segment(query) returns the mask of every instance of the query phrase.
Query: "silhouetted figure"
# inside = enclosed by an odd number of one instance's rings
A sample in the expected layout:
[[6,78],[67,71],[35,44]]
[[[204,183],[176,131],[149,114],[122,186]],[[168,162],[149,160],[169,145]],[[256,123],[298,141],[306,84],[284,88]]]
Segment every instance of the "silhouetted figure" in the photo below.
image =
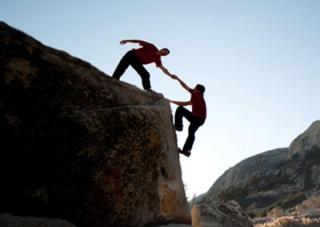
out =
[[114,72],[112,77],[119,80],[130,64],[134,68],[140,76],[142,80],[143,88],[146,90],[151,91],[150,79],[150,75],[143,65],[155,62],[154,63],[166,74],[171,77],[174,76],[162,65],[161,58],[163,56],[167,56],[169,53],[169,49],[165,48],[158,50],[156,46],[150,43],[140,40],[123,40],[119,43],[123,45],[128,42],[140,44],[142,47],[138,49],[133,49],[127,52],[122,58]]
[[[185,84],[184,82],[174,75],[172,78],[178,80],[182,87],[191,93],[191,100],[185,102],[168,100],[171,102],[179,106],[175,113],[175,128],[178,132],[183,130],[183,117],[185,117],[190,123],[188,132],[188,136],[182,150],[179,148],[179,152],[189,157],[191,155],[191,151],[195,138],[195,133],[198,129],[198,128],[204,124],[206,117],[206,104],[203,95],[206,88],[202,85],[198,84],[192,89]],[[191,112],[182,106],[192,105],[192,112]]]

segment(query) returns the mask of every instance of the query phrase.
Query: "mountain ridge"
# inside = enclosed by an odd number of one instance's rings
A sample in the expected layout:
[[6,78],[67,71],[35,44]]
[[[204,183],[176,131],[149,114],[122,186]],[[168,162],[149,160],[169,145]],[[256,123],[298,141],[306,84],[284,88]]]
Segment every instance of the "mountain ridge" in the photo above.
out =
[[288,209],[293,207],[312,195],[319,189],[320,183],[318,176],[320,172],[320,121],[318,120],[310,125],[307,130],[293,140],[289,147],[276,149],[268,151],[255,155],[243,160],[226,171],[219,177],[206,193],[195,199],[193,203],[219,204],[223,201],[236,200],[252,216],[264,214],[273,208],[279,206]]

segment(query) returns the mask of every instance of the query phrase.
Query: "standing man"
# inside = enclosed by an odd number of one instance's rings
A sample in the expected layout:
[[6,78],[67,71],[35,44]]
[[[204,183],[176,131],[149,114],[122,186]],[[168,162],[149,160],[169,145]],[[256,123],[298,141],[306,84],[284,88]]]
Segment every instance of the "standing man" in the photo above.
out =
[[[198,84],[192,89],[185,84],[184,82],[174,75],[173,79],[179,80],[178,81],[184,89],[191,93],[191,100],[185,102],[168,100],[171,102],[179,106],[175,113],[175,129],[178,131],[182,131],[183,127],[183,117],[185,117],[190,123],[188,132],[188,136],[182,150],[179,147],[179,152],[189,157],[191,155],[191,151],[195,138],[195,133],[199,127],[203,125],[205,121],[206,117],[206,104],[203,95],[205,91],[205,86]],[[182,106],[192,105],[192,112],[191,112]]]
[[166,48],[158,50],[156,46],[150,43],[140,40],[123,40],[119,43],[122,45],[126,44],[127,42],[136,43],[140,44],[141,48],[137,49],[133,49],[127,52],[122,58],[114,72],[112,77],[119,80],[120,78],[128,67],[130,65],[135,69],[140,76],[142,80],[142,84],[144,89],[148,91],[152,91],[150,83],[150,75],[143,65],[155,62],[154,63],[166,74],[171,77],[174,76],[162,65],[161,58],[162,56],[166,56],[171,52]]

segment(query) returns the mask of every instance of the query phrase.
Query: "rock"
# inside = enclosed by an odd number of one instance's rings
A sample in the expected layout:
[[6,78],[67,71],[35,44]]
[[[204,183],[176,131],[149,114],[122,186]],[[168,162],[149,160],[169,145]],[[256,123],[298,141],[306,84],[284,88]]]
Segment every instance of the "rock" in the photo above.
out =
[[192,211],[192,226],[195,227],[240,227],[238,226],[245,227],[253,227],[253,224],[251,220],[242,210],[238,203],[234,201],[227,202],[228,203],[213,207],[206,204],[197,204],[193,206]]
[[318,194],[317,196],[313,196],[305,200],[300,204],[297,205],[295,209],[297,214],[297,215],[305,217],[316,218],[320,218],[320,197]]
[[[251,182],[256,183],[255,181],[262,176],[269,175],[277,174],[276,171],[278,171],[278,166],[286,159],[288,150],[286,147],[282,149],[277,149],[259,154],[244,160],[239,163],[235,166],[227,170],[214,184],[208,191],[207,196],[213,196],[212,200],[215,200],[218,195],[221,191],[229,189],[233,187],[241,188],[245,188],[246,185]],[[206,196],[202,196],[202,199],[206,199]]]
[[306,156],[308,152],[311,152],[317,149],[319,154],[320,152],[320,121],[316,121],[303,133],[294,140],[291,144],[289,148],[289,158],[293,158],[296,156],[304,157]]
[[242,161],[226,171],[212,186],[207,193],[194,199],[195,203],[203,203],[215,205],[225,201],[236,200],[241,206],[251,217],[264,215],[274,207],[279,207],[285,210],[293,208],[319,189],[320,181],[320,146],[320,121],[316,121],[303,133],[292,142],[290,148],[284,148],[267,151],[246,159]]
[[0,217],[0,227],[76,227],[76,226],[65,221],[57,219],[38,218],[34,217],[20,217],[14,216],[7,214],[1,214]]
[[0,175],[1,179],[0,198],[0,211],[26,216],[58,217],[80,226],[100,227],[111,226],[140,226],[153,225],[171,222],[186,223],[190,222],[190,215],[181,178],[181,171],[169,102],[158,96],[148,93],[128,84],[114,80],[88,63],[61,51],[45,46],[31,37],[1,22],[0,29],[0,133],[1,142]]
[[320,198],[319,194],[318,194],[310,197],[299,204],[296,207],[289,210],[284,210],[280,208],[275,208],[268,212],[267,217],[261,218],[254,218],[253,220],[255,227],[277,227],[281,226],[286,227],[296,226],[311,227],[316,227],[320,226]]
[[276,207],[274,208],[270,211],[268,212],[267,216],[269,217],[273,217],[273,218],[285,216],[285,213],[283,209],[279,207]]
[[169,225],[165,225],[157,226],[158,227],[193,227],[191,225],[179,224],[167,224]]
[[268,222],[269,223],[273,222],[274,218],[270,217],[256,217],[252,219],[253,223],[254,226],[257,227],[261,225],[264,227],[267,227],[265,226]]
[[284,217],[275,218],[263,223],[257,223],[256,222],[255,227],[319,227],[320,225],[320,219],[314,219],[306,218],[291,216],[282,216]]

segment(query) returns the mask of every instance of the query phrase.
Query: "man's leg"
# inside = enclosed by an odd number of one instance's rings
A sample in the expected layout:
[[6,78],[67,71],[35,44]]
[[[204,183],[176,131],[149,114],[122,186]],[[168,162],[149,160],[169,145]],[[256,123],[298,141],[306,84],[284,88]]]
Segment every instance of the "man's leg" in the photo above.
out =
[[120,78],[126,70],[131,62],[132,60],[132,56],[133,52],[131,51],[128,52],[123,56],[114,72],[112,76],[114,78],[119,80]]
[[202,120],[196,119],[192,119],[189,127],[188,136],[184,145],[183,150],[185,152],[189,152],[190,154],[191,149],[192,149],[195,138],[195,133],[198,129],[204,122]]
[[175,116],[175,129],[178,131],[182,131],[183,127],[183,117],[187,118],[187,121],[188,119],[191,123],[192,117],[192,113],[188,110],[185,108],[181,106],[180,106],[176,109]]
[[142,80],[142,84],[144,89],[147,90],[151,88],[150,81],[150,75],[149,73],[144,67],[141,63],[136,60],[132,61],[131,65],[137,72],[140,76]]

